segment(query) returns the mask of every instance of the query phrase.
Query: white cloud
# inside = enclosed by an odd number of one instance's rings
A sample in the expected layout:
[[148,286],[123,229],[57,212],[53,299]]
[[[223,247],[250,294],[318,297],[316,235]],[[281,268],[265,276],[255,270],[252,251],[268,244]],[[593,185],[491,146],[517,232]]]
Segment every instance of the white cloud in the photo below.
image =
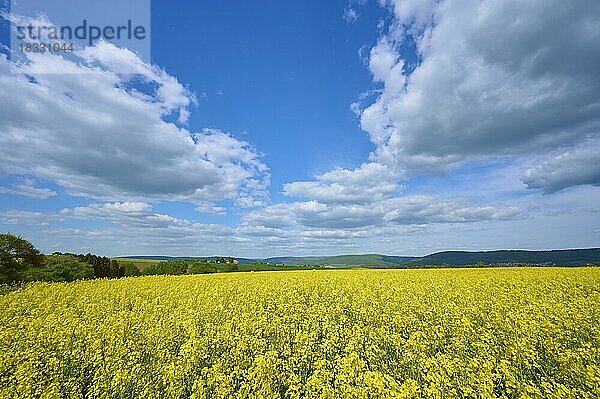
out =
[[113,202],[115,203],[93,204],[86,207],[77,207],[71,210],[65,209],[60,212],[63,215],[71,214],[75,217],[83,218],[102,219],[108,219],[113,220],[124,217],[130,217],[149,216],[152,208],[150,204],[139,202]]
[[116,47],[114,44],[101,40],[95,45],[86,47],[77,54],[89,65],[99,64],[108,70],[113,71],[117,71],[117,74],[125,78],[138,77],[149,83],[154,83],[159,85],[154,97],[159,101],[163,114],[167,115],[176,110],[180,112],[178,120],[182,123],[186,123],[189,116],[188,107],[196,101],[194,95],[181,85],[176,78],[168,74],[163,70],[154,65],[150,65],[140,59],[137,54],[128,49]]
[[377,163],[366,163],[354,170],[338,168],[320,175],[315,176],[316,181],[296,182],[284,184],[284,193],[289,196],[302,197],[318,201],[322,203],[365,203],[381,199],[401,189],[401,186],[396,182],[402,177],[402,172],[395,173],[385,166]]
[[[193,96],[173,77],[156,67],[144,63],[133,53],[102,41],[97,46],[86,48],[76,59],[70,60],[54,54],[30,54],[26,63],[12,66],[14,74],[9,73],[11,65],[4,55],[0,55],[0,160],[0,176],[15,175],[29,175],[53,182],[66,188],[69,194],[109,200],[149,201],[156,200],[182,200],[205,204],[228,198],[245,205],[265,204],[268,171],[257,151],[246,142],[238,140],[227,133],[212,129],[192,132],[164,120],[164,116],[178,111],[181,123],[187,118],[189,105],[194,101]],[[156,91],[144,92],[135,89],[136,78],[156,86]],[[119,64],[119,74],[110,70]],[[124,72],[123,65],[129,65],[129,70]]]
[[[413,171],[439,172],[455,167],[465,160],[502,155],[517,157],[529,157],[583,142],[590,134],[597,135],[600,130],[600,81],[596,78],[600,66],[600,28],[600,2],[565,2],[557,0],[524,2],[516,0],[446,0],[442,1],[390,0],[381,3],[393,9],[395,20],[389,31],[371,51],[369,64],[374,80],[383,82],[383,94],[361,113],[361,125],[376,145],[374,160],[390,165],[399,165]],[[412,73],[403,70],[406,55],[401,53],[399,44],[410,38],[416,41],[420,62]],[[585,171],[581,177],[568,179],[573,184],[586,184],[590,173]]]
[[432,21],[436,5],[440,0],[380,0],[381,4],[388,7],[391,7],[398,22],[402,25],[411,27],[417,30],[417,32],[423,30],[434,21]]
[[16,183],[12,185],[12,188],[6,187],[0,187],[0,193],[14,195],[25,196],[30,198],[39,199],[46,199],[57,195],[56,191],[46,188],[36,187],[36,183],[35,179],[27,178],[20,178]]
[[259,226],[243,224],[236,228],[236,232],[240,234],[251,236],[260,237],[277,237],[282,238],[289,237],[291,234],[287,231],[282,229],[262,226]]
[[[542,209],[525,213],[503,204],[487,205],[474,204],[463,198],[415,195],[385,200],[368,205],[279,204],[253,214],[274,219],[284,217],[281,228],[256,224],[258,219],[250,218],[237,227],[205,223],[155,212],[148,203],[100,203],[48,213],[13,210],[0,213],[0,225],[5,225],[11,232],[31,238],[38,247],[48,252],[55,250],[85,252],[90,250],[107,255],[159,254],[188,256],[230,255],[234,256],[261,257],[280,255],[315,255],[372,252],[394,254],[421,255],[439,250],[462,249],[527,248],[531,249],[592,246],[598,237],[596,231],[600,214],[594,201],[598,188],[581,187],[542,197]],[[329,223],[327,217],[336,212],[336,220],[346,221],[343,217],[352,216],[355,221],[362,216],[373,216],[375,224],[345,225]],[[296,224],[297,214],[302,214],[314,227]],[[370,206],[377,211],[369,214],[365,210]],[[573,212],[550,212],[567,208]],[[47,225],[33,230],[33,225]],[[489,223],[500,219],[503,223]]]
[[[48,230],[38,230],[27,235],[40,236],[39,241],[53,244],[62,243],[60,250],[76,250],[89,247],[100,248],[111,254],[131,254],[140,249],[146,252],[180,255],[185,254],[191,255],[230,254],[235,245],[252,242],[250,237],[257,235],[259,228],[250,227],[234,228],[225,225],[205,223],[155,212],[150,204],[141,202],[111,202],[107,203],[94,203],[87,206],[68,208],[55,212],[33,212],[17,210],[10,210],[0,213],[0,225],[18,226],[41,225],[49,226]],[[264,237],[278,235],[272,230],[269,235],[263,232]],[[108,226],[104,223],[97,222],[109,222]]]
[[[369,60],[369,68],[373,75],[375,81],[386,82],[386,90],[383,94],[387,94],[400,91],[404,88],[404,84],[406,78],[403,74],[403,70],[404,62],[399,57],[392,45],[387,39],[384,38],[379,40],[376,46],[371,49]],[[387,87],[391,84],[395,85],[391,88]]]
[[[45,213],[47,221],[66,220],[108,221],[132,234],[133,238],[138,235],[133,232],[137,229],[144,230],[164,230],[164,235],[168,237],[174,235],[183,238],[192,236],[198,238],[214,233],[215,239],[224,235],[232,235],[236,232],[228,226],[202,223],[155,212],[150,204],[142,202],[108,202],[106,203],[94,203],[86,206],[71,208],[66,208],[54,213]],[[162,233],[153,233],[158,237]]]
[[364,238],[372,236],[372,232],[365,230],[356,229],[354,230],[330,229],[307,229],[300,233],[301,236],[307,238],[331,240],[349,239],[356,238]]
[[420,195],[415,195],[395,198],[389,198],[365,204],[326,204],[315,201],[298,202],[277,204],[246,214],[243,219],[247,224],[278,228],[293,226],[297,228],[348,229],[371,226],[402,225],[422,225],[432,223],[457,223],[516,219],[523,218],[524,214],[519,208],[500,204],[492,205],[475,205],[462,198],[448,198],[436,196]]
[[343,13],[342,16],[345,21],[349,23],[352,23],[357,21],[359,17],[358,13],[353,7],[349,6],[345,8]]
[[198,212],[203,213],[219,215],[222,215],[226,213],[226,208],[218,206],[216,206],[210,203],[198,203],[195,208]]
[[51,220],[47,214],[42,212],[36,212],[20,210],[14,210],[13,209],[0,212],[0,224],[9,225],[24,225],[28,226],[41,225],[48,225]]
[[447,198],[432,196],[416,195],[392,199],[386,204],[388,209],[384,216],[384,220],[400,224],[452,223],[453,222],[471,222],[501,220],[509,220],[523,218],[525,214],[518,208],[513,206],[493,205],[476,205],[470,204],[465,200],[458,198]]
[[[600,61],[597,44],[600,37],[598,5],[581,3],[453,0],[438,1],[380,0],[395,14],[389,30],[368,53],[368,66],[378,87],[364,92],[352,107],[376,147],[368,162],[355,169],[338,168],[315,176],[313,181],[290,182],[283,187],[284,195],[302,199],[268,206],[269,172],[256,148],[216,128],[194,132],[184,127],[196,98],[174,77],[154,65],[145,64],[133,53],[102,42],[67,59],[52,55],[33,55],[11,75],[10,63],[0,54],[0,175],[25,175],[58,183],[70,193],[110,201],[48,213],[10,210],[0,213],[0,223],[18,230],[18,226],[51,225],[49,229],[32,233],[38,242],[96,248],[106,254],[158,253],[179,255],[246,254],[253,256],[275,255],[277,251],[303,255],[362,251],[416,254],[451,248],[545,247],[582,246],[597,239],[598,212],[592,203],[599,188],[585,187],[543,197],[534,191],[524,195],[518,176],[526,168],[523,180],[528,186],[551,193],[573,185],[598,184],[600,84],[596,77]],[[222,199],[232,200],[238,207],[261,207],[245,214],[239,227],[211,224],[153,211],[152,202],[162,200],[192,201],[199,212],[218,214],[224,212]],[[43,198],[56,193],[23,178],[14,185],[0,190]],[[437,177],[407,182],[404,169],[437,173],[461,165],[465,170],[451,179]],[[399,44],[413,38],[418,48],[419,63],[413,73]],[[472,173],[468,166],[477,163],[490,165],[490,156],[509,164],[492,172]],[[455,195],[461,189],[469,198]],[[568,216],[563,209],[575,209]]]

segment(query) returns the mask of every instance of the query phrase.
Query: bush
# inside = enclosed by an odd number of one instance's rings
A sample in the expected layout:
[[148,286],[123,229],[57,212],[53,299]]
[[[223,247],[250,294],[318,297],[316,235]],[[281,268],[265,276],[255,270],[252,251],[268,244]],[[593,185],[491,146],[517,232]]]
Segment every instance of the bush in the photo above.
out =
[[33,268],[27,271],[26,278],[29,281],[44,281],[63,282],[94,278],[94,268],[89,264],[82,261],[77,257],[72,255],[56,255],[50,255],[45,257],[45,263],[43,267],[39,268]]
[[238,264],[232,263],[228,264],[227,264],[223,270],[225,272],[234,272],[239,270],[239,268]]
[[122,266],[124,270],[124,276],[137,276],[141,275],[141,273],[137,266],[132,262],[126,262],[122,264]]
[[194,263],[189,263],[189,265],[187,271],[188,274],[200,274],[215,273],[217,270],[214,266],[205,262],[192,262]]
[[144,275],[177,275],[186,274],[188,266],[188,262],[181,260],[177,260],[173,261],[165,261],[146,267],[143,272]]

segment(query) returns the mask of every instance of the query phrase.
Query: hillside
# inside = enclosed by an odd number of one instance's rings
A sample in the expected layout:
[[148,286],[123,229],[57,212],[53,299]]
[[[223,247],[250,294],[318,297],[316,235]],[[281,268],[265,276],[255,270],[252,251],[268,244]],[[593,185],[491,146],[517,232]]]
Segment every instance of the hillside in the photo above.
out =
[[[585,249],[554,250],[546,251],[504,250],[474,252],[462,251],[445,251],[432,254],[422,257],[392,256],[376,254],[348,255],[313,257],[274,257],[263,259],[236,258],[242,264],[255,264],[261,262],[273,264],[283,264],[291,266],[308,265],[316,265],[340,268],[364,267],[407,268],[431,265],[443,265],[456,266],[473,265],[479,262],[490,264],[511,264],[524,263],[531,264],[571,266],[593,264],[600,265],[600,248]],[[168,260],[183,259],[192,259],[192,257],[143,256],[122,257],[122,259]],[[197,257],[207,259],[214,259],[217,257]]]
[[600,248],[594,248],[590,249],[582,249],[539,251],[509,250],[487,251],[478,252],[456,251],[447,251],[431,254],[421,258],[417,258],[410,262],[411,265],[440,265],[444,264],[455,266],[474,264],[481,262],[488,264],[506,264],[515,263],[544,264],[570,266],[589,264],[600,264]]
[[336,267],[366,267],[364,266],[394,267],[412,261],[415,257],[406,257],[390,256],[375,254],[366,254],[362,255],[344,255],[336,256],[314,257],[276,257],[264,259],[263,262],[274,263],[282,263],[288,265],[324,265]]

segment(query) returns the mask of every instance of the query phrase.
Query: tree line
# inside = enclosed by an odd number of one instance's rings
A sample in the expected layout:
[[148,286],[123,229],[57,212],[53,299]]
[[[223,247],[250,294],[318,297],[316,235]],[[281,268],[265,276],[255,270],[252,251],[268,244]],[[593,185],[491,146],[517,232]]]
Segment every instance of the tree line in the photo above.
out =
[[55,252],[51,255],[44,255],[28,241],[21,237],[9,234],[0,234],[0,284],[36,281],[72,281],[81,279],[104,278],[118,278],[126,275],[126,267],[114,260],[89,253],[84,255],[79,254]]
[[223,262],[208,261],[203,259],[165,261],[150,265],[141,270],[132,262],[120,263],[116,260],[91,254],[80,254],[56,252],[50,255],[43,254],[24,238],[10,234],[0,234],[0,284],[10,284],[37,281],[65,282],[84,279],[105,278],[116,278],[143,275],[167,275],[200,274],[239,271],[239,266],[223,258]]

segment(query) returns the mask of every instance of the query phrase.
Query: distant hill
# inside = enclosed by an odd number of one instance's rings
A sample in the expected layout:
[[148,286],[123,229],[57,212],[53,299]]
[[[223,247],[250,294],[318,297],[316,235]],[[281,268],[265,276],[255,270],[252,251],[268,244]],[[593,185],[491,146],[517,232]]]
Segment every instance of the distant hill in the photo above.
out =
[[[504,250],[474,252],[462,251],[448,251],[440,252],[421,257],[391,256],[376,254],[330,256],[316,257],[274,257],[263,259],[235,258],[242,264],[252,264],[262,262],[273,264],[283,264],[291,266],[306,265],[315,265],[341,268],[362,267],[405,268],[421,267],[429,265],[438,266],[444,265],[455,266],[473,265],[482,262],[486,264],[515,264],[522,263],[544,265],[573,266],[591,264],[600,265],[600,248],[585,249],[554,250],[546,251]],[[180,257],[158,256],[129,256],[122,259],[170,260],[202,258],[203,259],[214,259],[218,257]]]
[[324,265],[336,267],[396,267],[400,265],[408,263],[417,258],[411,257],[390,256],[375,254],[366,254],[364,255],[344,255],[336,256],[314,257],[276,257],[264,259],[263,262],[278,264],[282,263],[288,265]]
[[263,261],[271,263],[282,263],[292,265],[310,264],[315,265],[324,265],[336,267],[391,267],[406,268],[433,265],[439,266],[443,265],[456,266],[474,265],[480,262],[487,264],[511,264],[525,263],[529,264],[570,266],[590,264],[600,264],[600,248],[587,249],[560,250],[542,251],[504,250],[475,252],[461,251],[448,251],[440,252],[421,257],[388,256],[375,254],[359,255],[348,255],[324,257],[282,257],[268,258]]
[[415,259],[409,263],[415,265],[441,265],[445,264],[453,266],[457,266],[474,264],[481,262],[488,264],[508,264],[513,263],[546,264],[568,266],[591,264],[600,264],[600,248],[594,248],[590,249],[582,249],[539,251],[509,250],[487,251],[477,252],[455,251],[447,251],[436,253]]

